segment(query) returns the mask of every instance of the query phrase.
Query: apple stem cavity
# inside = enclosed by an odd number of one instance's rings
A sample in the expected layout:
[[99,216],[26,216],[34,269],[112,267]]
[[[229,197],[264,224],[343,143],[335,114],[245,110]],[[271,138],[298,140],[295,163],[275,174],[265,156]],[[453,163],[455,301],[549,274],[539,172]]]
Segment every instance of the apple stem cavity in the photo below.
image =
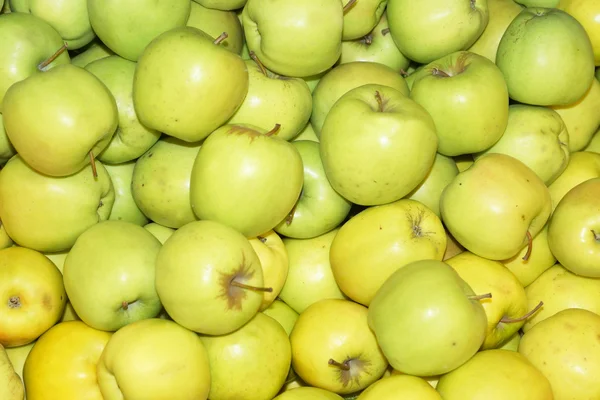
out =
[[543,301],[540,301],[537,306],[530,311],[526,314],[521,317],[515,319],[507,318],[509,317],[504,317],[499,321],[502,323],[516,323],[521,322],[526,320],[530,317],[536,312],[544,305]]
[[17,296],[13,296],[9,298],[8,305],[9,308],[17,308],[21,307],[21,305],[20,298]]
[[250,51],[249,54],[250,58],[255,62],[260,69],[264,76],[268,77],[268,74],[266,69],[260,60],[256,55],[254,51]]
[[376,99],[378,104],[378,111],[380,112],[384,112],[384,108],[385,104],[382,96],[380,92],[378,91],[376,91],[375,96]]
[[127,311],[129,307],[129,303],[127,301],[123,301],[122,304],[122,309],[126,311]]
[[215,39],[213,43],[216,45],[218,45],[224,41],[224,40],[228,38],[228,36],[227,32],[223,32]]
[[264,135],[267,136],[272,136],[276,134],[277,134],[281,127],[281,125],[280,124],[276,124],[273,129],[272,129]]
[[451,77],[451,75],[444,71],[439,69],[440,68],[433,68],[432,71],[432,75],[446,78],[449,77]]
[[491,293],[487,293],[485,294],[468,296],[468,299],[471,300],[477,300],[490,299],[492,298],[492,294]]
[[346,363],[348,362],[340,363],[333,359],[329,359],[328,364],[332,366],[334,366],[344,371],[348,371],[350,370],[350,366]]
[[91,166],[94,179],[97,179],[98,176],[96,167],[95,158],[92,150],[89,152],[90,164]]
[[285,221],[286,226],[288,226],[292,224],[298,204],[299,200],[294,204],[294,206],[293,207],[286,218]]
[[64,43],[62,47],[61,47],[53,54],[50,57],[43,61],[38,65],[38,70],[43,71],[54,61],[63,53],[67,50],[67,43]]
[[597,233],[595,230],[591,230],[592,235],[593,233],[594,238],[596,241],[600,242],[600,233]]
[[523,261],[528,261],[529,257],[530,258],[533,248],[533,239],[531,234],[528,230],[526,233],[527,243],[528,241],[527,247],[528,245],[526,253],[522,258]]
[[238,282],[234,280],[230,283],[232,287],[233,286],[244,289],[249,290],[256,292],[273,292],[273,288],[269,287],[265,288],[261,287],[257,287]]
[[261,236],[257,236],[257,239],[262,243],[266,243],[267,239]]
[[357,0],[350,0],[343,8],[343,14],[345,14],[356,4]]

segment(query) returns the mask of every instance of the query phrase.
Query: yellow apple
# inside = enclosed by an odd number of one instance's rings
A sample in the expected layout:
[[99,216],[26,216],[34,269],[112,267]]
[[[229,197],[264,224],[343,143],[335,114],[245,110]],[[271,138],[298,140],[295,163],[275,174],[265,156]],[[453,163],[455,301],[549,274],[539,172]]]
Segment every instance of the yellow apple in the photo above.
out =
[[357,400],[394,400],[398,399],[407,400],[443,400],[440,395],[431,385],[421,378],[408,375],[394,375],[389,377],[381,379],[371,385],[360,394]]
[[596,1],[584,0],[561,0],[556,7],[568,13],[579,21],[590,38],[594,52],[595,64],[596,66],[600,65],[600,3]]
[[272,230],[255,238],[249,239],[250,243],[258,256],[262,267],[263,273],[264,286],[273,289],[269,292],[264,292],[263,300],[260,311],[267,309],[272,302],[277,298],[287,278],[289,262],[286,248],[282,240],[278,234]]
[[4,400],[24,400],[24,387],[22,382],[4,348],[0,344],[0,398]]
[[583,151],[571,153],[569,163],[561,175],[548,187],[552,200],[553,210],[567,192],[579,184],[590,179],[600,177],[600,154],[592,152]]
[[261,312],[266,315],[270,317],[279,322],[289,336],[299,316],[300,315],[284,302],[280,300],[275,300],[269,305],[270,306]]

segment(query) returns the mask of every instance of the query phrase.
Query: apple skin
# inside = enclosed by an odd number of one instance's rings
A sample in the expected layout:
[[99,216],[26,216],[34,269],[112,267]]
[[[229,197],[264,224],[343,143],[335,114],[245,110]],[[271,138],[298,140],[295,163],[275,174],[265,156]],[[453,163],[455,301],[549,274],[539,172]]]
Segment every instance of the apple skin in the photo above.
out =
[[587,151],[591,152],[600,153],[600,134],[597,132],[600,132],[600,128],[594,135],[588,144],[583,150],[583,151]]
[[504,75],[511,99],[526,104],[545,106],[573,104],[587,92],[594,78],[594,55],[590,40],[581,24],[569,14],[555,8],[525,8],[511,23],[500,41],[496,58],[496,64]]
[[282,393],[272,400],[343,400],[342,397],[332,392],[323,389],[312,387],[297,387]]
[[221,10],[223,11],[240,10],[245,6],[247,0],[192,0],[195,2],[207,8]]
[[272,318],[278,322],[282,326],[286,332],[289,337],[295,324],[299,316],[299,314],[295,311],[283,301],[277,299],[270,304],[269,307],[262,311],[262,313]]
[[35,341],[26,345],[4,349],[15,371],[22,381],[24,380],[23,373],[24,365],[29,354],[36,342]]
[[582,151],[570,153],[570,159],[567,167],[559,177],[548,187],[552,198],[553,210],[567,193],[574,187],[587,180],[600,177],[600,154],[592,152]]
[[297,141],[302,141],[306,140],[315,142],[319,143],[319,139],[315,133],[310,122],[306,124],[306,125],[300,133],[300,134],[293,139],[292,138],[292,142]]
[[111,165],[104,165],[111,179],[115,193],[115,201],[108,219],[110,220],[125,221],[141,226],[146,225],[149,221],[148,219],[137,206],[133,198],[131,191],[131,186],[133,173],[135,166],[135,162],[131,161],[126,163]]
[[205,7],[198,2],[192,1],[191,6],[190,14],[186,25],[200,29],[214,38],[216,38],[224,32],[228,33],[228,37],[221,42],[220,46],[227,49],[236,54],[241,54],[244,41],[244,35],[240,20],[234,11],[226,11]]
[[595,62],[596,66],[600,65],[600,8],[599,3],[582,0],[547,0],[557,4],[553,6],[564,11],[573,16],[583,26],[591,41],[594,53]]
[[375,382],[363,391],[360,394],[356,400],[394,400],[400,398],[404,400],[442,400],[442,398],[430,384],[422,378],[408,375],[392,375],[394,376],[385,377]]
[[[357,39],[366,35],[377,25],[387,6],[389,0],[364,0],[360,3],[356,2],[344,11],[342,38],[344,41]],[[346,7],[351,0],[343,0],[344,7]]]

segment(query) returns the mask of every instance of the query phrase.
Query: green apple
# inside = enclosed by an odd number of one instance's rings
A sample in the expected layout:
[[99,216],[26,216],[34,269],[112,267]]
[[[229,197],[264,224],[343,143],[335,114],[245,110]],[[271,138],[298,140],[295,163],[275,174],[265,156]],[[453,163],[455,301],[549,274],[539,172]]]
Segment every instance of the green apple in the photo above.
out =
[[303,161],[304,175],[303,187],[298,201],[289,217],[275,227],[275,231],[290,238],[303,239],[316,237],[330,231],[340,225],[348,215],[352,204],[333,189],[325,173],[321,159],[319,142],[305,140],[292,142],[293,146],[297,149]]
[[[56,58],[52,57],[64,44],[60,34],[51,26],[43,20],[30,14],[17,12],[4,15],[0,20],[0,35],[3,39],[0,49],[0,113],[3,113],[3,100],[7,91],[13,84],[41,71],[45,71],[60,65],[70,63],[70,57],[66,51],[61,52]],[[44,62],[52,60],[49,64]]]
[[588,90],[594,78],[595,67],[593,49],[587,33],[577,20],[563,11],[552,8],[525,8],[513,20],[502,37],[497,50],[496,63],[504,75],[511,99],[526,104],[546,106],[571,104],[579,100]]
[[333,106],[344,94],[353,89],[368,84],[375,84],[388,86],[399,91],[408,97],[409,92],[408,87],[403,77],[397,72],[388,66],[375,62],[363,62],[357,61],[338,65],[320,79],[313,92],[313,108],[310,121],[315,132],[319,138],[326,117]]
[[80,67],[84,68],[90,63],[97,60],[110,56],[115,55],[113,51],[100,41],[96,39],[89,44],[85,49],[73,57],[71,61],[72,64]]
[[567,167],[559,177],[548,187],[552,198],[553,210],[558,204],[565,195],[574,187],[587,180],[600,177],[600,154],[592,152],[582,151],[570,153],[570,159]]
[[23,400],[25,395],[24,393],[25,389],[22,381],[19,375],[16,371],[5,349],[0,344],[0,398],[7,400]]
[[515,400],[547,400],[555,398],[549,381],[539,370],[520,353],[508,350],[494,349],[480,352],[460,367],[441,377],[436,388],[444,400],[459,400],[479,398],[489,400],[499,400],[509,398]]
[[573,188],[561,199],[553,213],[549,223],[548,234],[548,242],[550,249],[559,262],[568,270],[578,275],[587,277],[600,278],[600,178],[596,178],[585,181]]
[[272,318],[278,322],[284,329],[288,336],[290,335],[295,324],[299,316],[300,315],[284,302],[281,300],[274,300],[269,306],[269,307],[262,311],[262,313]]
[[136,63],[122,58],[116,55],[112,55],[89,63],[85,68],[103,82],[111,92],[116,102],[118,113],[118,126],[114,135],[106,148],[97,158],[105,164],[116,164],[130,161],[138,158],[160,139],[161,133],[153,129],[148,128],[141,124],[135,112],[132,95],[132,88],[136,67]]
[[552,208],[550,193],[542,180],[528,167],[520,161],[508,155],[497,153],[490,153],[481,157],[468,169],[458,174],[452,182],[445,188],[440,201],[440,209],[443,223],[456,240],[468,250],[482,257],[494,260],[503,260],[513,257],[527,245],[531,248],[532,239],[542,230],[550,215]]
[[392,375],[394,376],[385,377],[377,381],[372,384],[358,396],[356,400],[393,400],[401,398],[403,400],[442,400],[441,396],[431,386],[428,382],[421,378],[408,375]]
[[312,239],[294,239],[284,238],[283,241],[287,251],[289,262],[288,276],[279,296],[283,301],[299,314],[312,304],[324,299],[345,299],[344,295],[336,283],[330,264],[330,251],[331,245],[339,229],[335,229],[325,234]]
[[0,114],[0,165],[3,165],[11,158],[17,153],[13,146],[8,137],[4,128],[3,119],[2,114]]
[[308,123],[312,109],[312,98],[310,90],[305,81],[300,78],[289,78],[275,74],[264,67],[258,58],[253,54],[254,60],[246,60],[245,62],[248,72],[249,85],[247,94],[241,105],[229,120],[227,124],[250,124],[265,129],[270,129],[277,124],[282,125],[276,135],[285,140],[290,140],[297,136]]
[[427,65],[415,74],[410,97],[427,110],[435,122],[439,139],[438,153],[448,156],[455,156],[483,151],[489,148],[501,138],[508,123],[509,103],[507,87],[502,74],[496,65],[488,59],[475,53],[460,51],[445,56]]
[[436,153],[433,165],[427,175],[420,184],[407,195],[406,198],[418,201],[424,204],[441,219],[441,214],[439,208],[440,198],[444,189],[454,178],[459,172],[455,162],[452,158]]
[[156,317],[162,308],[155,287],[155,260],[162,244],[149,232],[140,226],[125,221],[105,221],[95,225],[80,235],[70,251],[65,261],[63,272],[66,291],[70,301],[78,316],[88,325],[96,329],[108,331],[116,331],[126,325],[139,320]]
[[342,40],[352,40],[357,39],[366,35],[373,30],[380,20],[387,6],[388,0],[364,0],[360,1],[352,0],[343,0],[344,8],[343,26],[342,35]]
[[171,321],[154,318],[135,322],[121,329],[111,337],[103,351],[97,365],[97,380],[104,400],[138,399],[155,400],[168,398],[187,399],[207,399],[210,387],[211,374],[207,350],[197,335]]
[[508,124],[501,138],[490,148],[473,156],[476,161],[481,155],[491,153],[500,153],[509,155],[521,161],[537,174],[540,179],[547,185],[551,184],[567,167],[570,155],[570,131],[559,114],[550,108],[520,104],[514,104],[509,107]]
[[311,123],[309,121],[297,137],[295,137],[292,141],[301,141],[306,140],[315,142],[319,143],[319,139],[315,133]]
[[569,151],[574,152],[579,151],[585,148],[592,138],[600,126],[600,116],[595,112],[600,106],[600,83],[597,79],[593,79],[591,86],[582,98],[572,104],[564,106],[554,106],[553,108],[561,117],[565,124],[569,134]]
[[484,309],[479,299],[483,297],[489,297],[489,293],[475,295],[472,289],[458,274],[454,269],[444,262],[435,260],[422,260],[414,262],[399,269],[387,279],[370,304],[368,314],[368,321],[384,354],[393,368],[406,374],[420,376],[431,376],[444,374],[464,364],[478,351],[485,339],[487,322]]
[[163,137],[136,161],[131,183],[133,199],[142,212],[152,221],[170,228],[178,228],[196,219],[190,201],[190,180],[192,167],[201,146],[200,142],[190,143],[171,137]]
[[136,204],[133,198],[131,190],[131,185],[135,164],[134,160],[126,163],[111,165],[104,165],[111,179],[115,193],[115,201],[108,219],[129,222],[141,226],[146,225],[149,221]]
[[27,165],[20,156],[16,155],[3,168],[0,174],[0,219],[9,236],[19,245],[43,252],[57,252],[67,250],[72,247],[79,235],[96,223],[108,219],[115,200],[115,192],[109,175],[101,163],[96,162],[97,178],[93,177],[91,165],[73,175],[57,178],[40,174]]
[[[117,127],[118,121],[118,112],[114,97],[108,89],[96,76],[82,68],[69,64],[63,64],[40,74],[35,74],[11,86],[4,97],[3,108],[3,121],[9,139],[21,157],[33,168],[46,175],[61,177],[73,174],[90,164],[108,145]],[[54,127],[49,131],[48,126]]]
[[344,400],[342,397],[332,392],[323,389],[312,387],[298,387],[284,392],[273,399],[274,400]]
[[195,2],[207,8],[221,10],[225,11],[242,9],[246,5],[246,0],[192,0]]
[[175,229],[171,228],[153,222],[144,226],[144,228],[154,235],[163,245],[169,237],[175,232]]
[[519,344],[520,344],[521,336],[520,332],[516,332],[518,333],[512,334],[514,335],[500,347],[497,349],[507,350],[517,352]]
[[289,262],[286,249],[284,243],[277,233],[272,230],[249,240],[251,245],[259,258],[263,273],[263,282],[264,286],[271,288],[271,291],[265,292],[261,306],[259,311],[264,311],[278,296],[286,280],[289,267]]
[[386,14],[383,12],[376,26],[368,33],[362,37],[355,40],[346,40],[342,42],[341,57],[339,61],[340,64],[358,61],[375,62],[385,65],[397,71],[406,70],[411,62],[398,50],[389,31]]
[[200,220],[215,220],[234,228],[249,238],[263,234],[278,225],[289,214],[300,195],[303,183],[303,162],[298,150],[291,143],[276,136],[278,125],[269,132],[251,125],[231,125],[227,124],[216,130],[204,141],[193,166],[190,185],[190,197],[193,211]]
[[247,238],[232,228],[217,222],[209,221],[195,221],[185,225],[172,234],[162,246],[156,260],[156,288],[165,309],[174,321],[190,330],[207,335],[224,335],[238,329],[249,321],[259,310],[263,300],[263,292],[270,288],[263,288],[263,275],[260,260]]
[[599,153],[600,153],[600,128],[594,135],[588,144],[583,150],[584,151]]
[[318,74],[332,67],[341,55],[341,45],[344,20],[342,1],[338,0],[305,0],[301,4],[290,2],[279,2],[267,0],[248,0],[243,10],[242,17],[242,23],[249,52],[253,51],[267,68],[278,74],[294,77],[304,77]]
[[[586,310],[572,308],[564,310],[541,322],[522,336],[518,352],[522,354],[549,380],[555,399],[592,399],[600,397],[600,351],[600,315]],[[528,386],[534,386],[529,381]]]
[[163,33],[175,28],[185,26],[190,14],[191,0],[134,0],[126,3],[116,0],[87,0],[90,23],[94,31],[102,42],[116,54],[126,59],[137,61],[144,50],[154,39]]
[[331,268],[337,283],[343,292],[356,302],[369,306],[377,292],[394,272],[415,261],[427,259],[442,260],[446,246],[447,237],[441,221],[431,210],[418,201],[403,199],[389,204],[368,208],[344,223],[333,241],[330,251]]
[[217,9],[205,7],[198,2],[192,1],[189,18],[186,25],[197,28],[215,38],[219,37],[223,32],[227,32],[228,37],[222,41],[220,45],[236,54],[241,54],[244,41],[244,35],[240,20],[234,11],[225,11]]
[[364,389],[381,377],[387,369],[388,364],[367,321],[368,308],[348,300],[336,299],[326,299],[313,304],[301,313],[290,335],[292,354],[292,368],[308,385],[328,390],[340,394],[350,394]]
[[159,36],[146,47],[137,64],[133,86],[133,97],[135,110],[141,123],[148,127],[188,142],[194,142],[202,140],[228,120],[242,103],[248,91],[248,75],[246,63],[237,55],[219,46],[219,42],[224,36],[216,40],[206,33],[194,27],[184,27],[170,30]]
[[243,399],[254,400],[271,399],[275,397],[284,383],[290,367],[291,357],[291,346],[286,333],[282,326],[274,320],[259,312],[249,322],[239,329],[231,333],[218,336],[211,336],[201,335],[200,337],[207,351],[210,363],[211,381],[209,399]]
[[393,38],[400,51],[410,59],[420,63],[426,64],[451,53],[469,48],[481,35],[488,23],[489,16],[486,0],[453,0],[449,1],[441,0],[428,0],[415,3],[410,0],[397,0],[389,2],[387,9],[390,31]]

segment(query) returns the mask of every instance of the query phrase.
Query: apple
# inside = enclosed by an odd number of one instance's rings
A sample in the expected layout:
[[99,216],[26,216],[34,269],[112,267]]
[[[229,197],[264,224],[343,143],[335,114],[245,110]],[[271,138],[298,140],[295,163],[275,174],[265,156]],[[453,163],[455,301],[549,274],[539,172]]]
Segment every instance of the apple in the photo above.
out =
[[334,277],[341,290],[351,299],[361,304],[369,306],[376,294],[394,272],[415,261],[427,259],[442,260],[446,246],[447,237],[441,221],[431,210],[418,201],[403,199],[389,204],[367,208],[343,224],[332,243],[330,251],[330,262]]
[[259,258],[263,273],[263,284],[273,290],[264,293],[264,297],[259,311],[267,309],[280,293],[287,277],[289,262],[285,245],[277,233],[272,230],[249,240],[251,245]]
[[224,32],[227,32],[228,37],[221,42],[221,47],[225,48],[236,54],[241,54],[244,41],[244,35],[240,20],[235,12],[216,9],[212,7],[208,8],[192,0],[190,14],[186,25],[200,29],[214,38],[216,38]]
[[373,30],[380,20],[388,4],[388,0],[364,0],[360,1],[352,0],[343,0],[344,10],[342,37],[344,41],[357,39],[366,35]]
[[398,398],[405,400],[443,400],[437,392],[429,383],[422,378],[408,375],[392,375],[394,376],[385,377],[373,383],[358,396],[356,400],[394,400]]
[[581,0],[546,0],[552,2],[552,6],[556,7],[566,12],[574,17],[584,28],[592,44],[594,54],[595,64],[600,66],[600,26],[598,18],[600,15],[600,8],[598,3]]
[[76,55],[71,59],[71,63],[79,67],[84,68],[90,63],[97,60],[116,54],[111,50],[104,44],[100,41],[96,39],[86,46],[85,49]]
[[[246,64],[239,56],[218,45],[225,35],[221,35],[215,41],[211,36],[196,28],[190,27],[183,27],[170,30],[159,36],[145,48],[137,63],[133,86],[133,97],[135,110],[141,123],[147,127],[188,142],[196,142],[202,140],[228,120],[242,103],[248,91],[248,74]],[[163,83],[156,86],[157,80]]]
[[262,311],[262,313],[272,318],[278,322],[284,329],[288,336],[290,335],[293,328],[299,316],[300,315],[284,302],[277,299],[271,303],[268,308]]
[[108,219],[110,220],[125,221],[142,226],[148,223],[148,219],[137,206],[133,198],[131,191],[131,185],[135,162],[131,161],[122,164],[104,165],[111,179],[115,193],[115,201]]
[[175,229],[166,227],[162,225],[153,222],[144,226],[144,228],[154,235],[163,245],[169,237],[175,232]]
[[[330,68],[320,73],[302,78],[307,84],[312,94],[317,85],[322,77],[323,77],[328,73],[330,72],[332,68]],[[338,61],[339,63],[339,58]]]
[[308,122],[299,135],[292,139],[292,142],[297,141],[301,141],[306,140],[315,142],[319,143],[319,139],[314,131],[310,122]]
[[243,10],[242,17],[242,23],[248,48],[256,54],[266,68],[278,74],[293,77],[303,77],[315,75],[325,71],[334,65],[341,53],[341,45],[344,20],[342,1],[338,0],[308,0],[301,3],[277,2],[266,0],[248,0]]
[[496,64],[504,75],[511,99],[526,104],[545,106],[572,104],[580,99],[588,90],[594,78],[594,54],[588,35],[577,20],[563,11],[553,8],[537,8],[525,8],[515,17],[506,30],[498,46]]
[[600,134],[597,132],[600,132],[600,128],[594,135],[588,144],[583,150],[583,151],[587,151],[591,152],[600,153]]
[[4,165],[11,158],[17,153],[13,146],[8,137],[4,128],[3,119],[2,114],[0,114],[0,165]]
[[343,400],[342,397],[332,392],[323,389],[312,387],[297,387],[282,393],[272,400]]
[[471,52],[459,51],[445,56],[430,63],[415,73],[410,94],[410,98],[426,109],[434,120],[439,140],[438,153],[448,156],[455,156],[483,151],[495,144],[502,136],[508,123],[509,103],[507,87],[501,72],[493,62],[482,56]]
[[400,51],[410,59],[422,64],[426,64],[451,53],[469,48],[481,35],[488,23],[489,15],[486,1],[476,0],[465,1],[461,0],[428,0],[415,3],[410,0],[397,0],[388,2],[387,15],[391,34]]
[[97,380],[104,400],[138,399],[157,400],[168,398],[206,400],[209,392],[211,375],[207,351],[197,335],[174,322],[162,319],[153,318],[134,322],[118,330],[107,343],[97,364]]
[[221,10],[225,11],[232,10],[239,10],[243,8],[246,4],[246,0],[192,0],[197,3],[198,3],[207,8]]
[[571,153],[569,162],[567,167],[559,177],[548,187],[551,194],[553,211],[565,195],[573,188],[581,183],[591,179],[600,177],[600,154],[592,152],[581,151]]

